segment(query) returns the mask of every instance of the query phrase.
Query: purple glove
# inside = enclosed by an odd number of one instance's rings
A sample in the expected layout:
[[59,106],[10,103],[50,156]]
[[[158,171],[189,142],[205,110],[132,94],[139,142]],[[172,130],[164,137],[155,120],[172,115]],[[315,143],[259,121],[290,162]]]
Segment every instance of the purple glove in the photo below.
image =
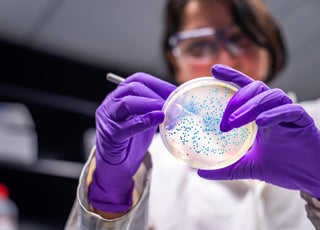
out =
[[256,179],[270,183],[284,188],[304,191],[319,199],[320,197],[320,133],[314,124],[313,120],[305,111],[301,106],[292,103],[285,93],[278,89],[271,89],[263,83],[259,81],[255,81],[241,73],[223,65],[214,65],[211,71],[214,77],[226,81],[233,82],[241,87],[228,104],[223,116],[220,126],[221,131],[226,132],[255,120],[258,127],[257,135],[252,147],[242,159],[230,166],[222,169],[209,171],[205,170],[199,170],[198,173],[202,178],[217,180],[250,179]]
[[96,168],[93,175],[92,183],[90,184],[88,197],[91,204],[94,208],[106,212],[120,213],[126,211],[132,206],[132,191],[134,186],[133,177],[140,165],[145,155],[158,126],[164,120],[164,114],[161,110],[166,99],[175,88],[173,85],[144,73],[136,73],[123,82],[112,92],[106,97],[96,112]]

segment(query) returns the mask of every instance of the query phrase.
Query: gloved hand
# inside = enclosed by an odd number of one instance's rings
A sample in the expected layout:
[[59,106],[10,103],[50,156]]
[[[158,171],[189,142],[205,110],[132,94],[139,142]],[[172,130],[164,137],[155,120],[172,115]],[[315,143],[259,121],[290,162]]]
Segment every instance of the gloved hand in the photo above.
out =
[[210,70],[215,78],[234,83],[241,87],[229,102],[223,116],[220,126],[221,131],[226,132],[246,124],[254,120],[259,128],[253,145],[249,151],[237,162],[225,168],[211,171],[207,170],[199,170],[198,173],[201,177],[214,180],[253,179],[258,179],[284,188],[304,191],[319,199],[320,197],[320,132],[316,127],[312,119],[301,106],[292,103],[285,93],[278,89],[271,89],[260,81],[255,81],[241,73],[223,65],[216,65]]
[[112,92],[106,97],[96,112],[96,166],[90,186],[88,195],[90,203],[95,209],[107,212],[119,213],[127,211],[132,206],[132,191],[134,186],[133,177],[140,165],[145,155],[158,126],[164,120],[164,114],[161,110],[166,99],[176,86],[144,73],[136,73],[123,82]]

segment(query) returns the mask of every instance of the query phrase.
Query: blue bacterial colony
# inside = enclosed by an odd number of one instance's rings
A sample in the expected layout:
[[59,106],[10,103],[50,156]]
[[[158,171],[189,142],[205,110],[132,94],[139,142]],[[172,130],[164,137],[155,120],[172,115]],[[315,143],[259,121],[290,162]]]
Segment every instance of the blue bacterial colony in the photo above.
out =
[[225,109],[229,101],[237,89],[224,83],[210,80],[197,84],[193,84],[192,87],[186,87],[169,97],[164,107],[165,116],[165,120],[160,126],[160,132],[165,145],[172,154],[192,167],[204,169],[216,169],[228,166],[242,157],[252,144],[256,131],[256,127],[254,123],[250,123],[246,125],[228,132],[220,132],[220,123]]

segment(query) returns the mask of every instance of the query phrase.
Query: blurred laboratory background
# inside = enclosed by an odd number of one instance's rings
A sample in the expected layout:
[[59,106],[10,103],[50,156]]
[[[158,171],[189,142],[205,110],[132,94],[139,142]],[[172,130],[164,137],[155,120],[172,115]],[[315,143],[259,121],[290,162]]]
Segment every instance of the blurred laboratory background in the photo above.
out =
[[[137,0],[133,1],[115,0],[97,0],[93,1],[77,0],[0,0],[0,183],[4,183],[9,189],[10,197],[17,205],[19,212],[19,229],[62,229],[67,219],[76,195],[76,188],[81,170],[92,146],[92,137],[94,133],[94,112],[98,105],[115,86],[105,80],[105,73],[113,72],[125,77],[137,71],[147,72],[164,79],[169,77],[163,60],[160,45],[164,0]],[[318,43],[320,35],[320,2],[316,0],[265,0],[268,6],[282,26],[289,51],[289,63],[277,80],[272,83],[272,87],[279,87],[288,92],[295,92],[298,101],[313,100],[320,97],[320,47]]]

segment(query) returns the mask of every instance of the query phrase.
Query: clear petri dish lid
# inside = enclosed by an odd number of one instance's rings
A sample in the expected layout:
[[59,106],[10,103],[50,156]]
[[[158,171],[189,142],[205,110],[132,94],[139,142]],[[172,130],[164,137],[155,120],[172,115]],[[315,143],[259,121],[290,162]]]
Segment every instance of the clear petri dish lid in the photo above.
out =
[[210,77],[201,77],[189,81],[176,88],[168,97],[163,107],[165,115],[164,121],[160,125],[160,134],[164,144],[171,154],[191,167],[199,169],[205,169],[210,170],[224,168],[238,161],[249,149],[252,145],[257,132],[257,125],[253,122],[227,132],[220,132],[220,125],[225,109],[229,101],[240,87],[232,83],[226,82]]

